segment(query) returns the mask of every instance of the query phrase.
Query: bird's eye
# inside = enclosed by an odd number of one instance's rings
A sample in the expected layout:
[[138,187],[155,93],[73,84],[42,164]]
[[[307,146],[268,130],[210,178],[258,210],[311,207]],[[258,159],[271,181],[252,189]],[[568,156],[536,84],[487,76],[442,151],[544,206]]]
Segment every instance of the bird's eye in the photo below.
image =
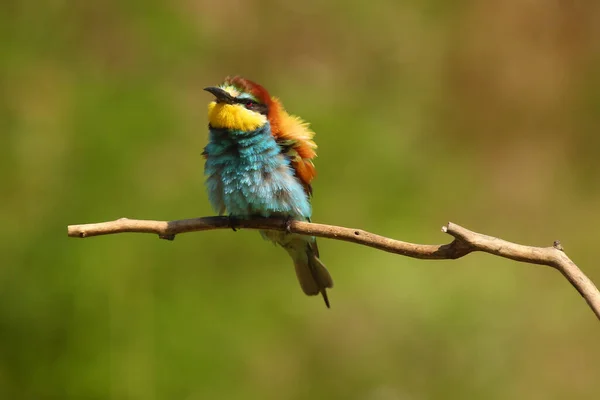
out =
[[245,104],[244,102],[244,107],[245,107],[250,110],[254,109],[255,108],[257,103],[253,100],[246,100]]

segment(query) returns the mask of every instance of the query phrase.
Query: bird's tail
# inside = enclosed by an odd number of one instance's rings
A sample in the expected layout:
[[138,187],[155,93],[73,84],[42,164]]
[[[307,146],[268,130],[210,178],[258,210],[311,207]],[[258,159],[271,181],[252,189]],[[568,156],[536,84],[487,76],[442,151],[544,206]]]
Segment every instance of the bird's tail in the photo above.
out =
[[305,294],[310,296],[321,293],[327,307],[330,307],[326,289],[333,287],[333,281],[328,271],[325,266],[320,260],[316,242],[313,238],[310,243],[305,240],[295,241],[294,245],[285,247],[293,260],[297,277],[301,287]]

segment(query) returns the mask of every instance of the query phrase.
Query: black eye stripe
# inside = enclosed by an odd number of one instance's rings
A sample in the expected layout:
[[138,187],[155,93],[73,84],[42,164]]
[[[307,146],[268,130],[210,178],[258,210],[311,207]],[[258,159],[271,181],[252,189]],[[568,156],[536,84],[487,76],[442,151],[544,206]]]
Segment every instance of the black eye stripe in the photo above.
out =
[[235,99],[235,102],[242,105],[248,109],[254,111],[258,112],[264,115],[268,115],[268,107],[264,104],[259,103],[251,99],[245,98],[237,98],[239,99]]
[[236,99],[236,103],[238,103],[243,105],[250,104],[254,104],[252,105],[258,104],[257,102],[251,99],[246,99],[242,98],[240,99]]

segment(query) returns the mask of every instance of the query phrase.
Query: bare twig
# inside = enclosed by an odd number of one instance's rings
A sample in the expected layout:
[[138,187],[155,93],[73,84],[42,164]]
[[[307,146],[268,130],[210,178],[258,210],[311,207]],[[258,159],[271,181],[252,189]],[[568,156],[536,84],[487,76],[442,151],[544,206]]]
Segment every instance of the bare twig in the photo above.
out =
[[[441,229],[455,238],[450,244],[430,245],[415,244],[392,239],[358,229],[297,221],[285,224],[290,221],[272,218],[235,219],[236,228],[290,231],[295,233],[346,241],[364,245],[388,252],[420,259],[457,259],[475,251],[479,251],[521,262],[550,266],[560,271],[579,292],[600,320],[600,293],[591,280],[568,258],[557,240],[552,247],[534,247],[517,244],[493,237],[474,232],[450,222]],[[126,232],[153,233],[164,239],[173,240],[177,234],[189,232],[232,228],[232,220],[226,217],[206,217],[172,221],[135,220],[123,218],[118,220],[100,223],[68,226],[68,236],[81,238]]]

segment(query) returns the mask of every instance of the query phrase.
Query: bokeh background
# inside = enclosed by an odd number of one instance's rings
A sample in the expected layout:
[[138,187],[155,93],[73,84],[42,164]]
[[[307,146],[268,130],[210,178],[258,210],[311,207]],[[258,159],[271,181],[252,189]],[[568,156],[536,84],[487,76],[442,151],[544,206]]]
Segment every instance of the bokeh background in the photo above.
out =
[[181,235],[172,243],[147,235],[126,234],[78,240],[66,237],[66,225],[120,218],[174,219],[212,215],[203,186],[202,149],[207,139],[206,105],[211,96],[201,88],[219,83],[226,75],[241,74],[259,82],[284,101],[287,109],[311,122],[319,145],[318,178],[314,184],[314,221],[365,229],[402,240],[426,243],[449,242],[439,228],[449,220],[481,232],[525,244],[545,246],[560,238],[570,257],[599,284],[600,194],[600,5],[599,1],[506,0],[502,1],[306,1],[300,2],[236,0],[119,1],[7,0],[0,7],[0,399],[377,399],[594,399],[600,392],[600,347],[598,321],[574,289],[557,271],[478,254],[456,261],[419,261],[333,240],[319,240],[322,256],[337,284],[331,292],[332,309],[301,293],[286,254],[250,231],[218,231]]

